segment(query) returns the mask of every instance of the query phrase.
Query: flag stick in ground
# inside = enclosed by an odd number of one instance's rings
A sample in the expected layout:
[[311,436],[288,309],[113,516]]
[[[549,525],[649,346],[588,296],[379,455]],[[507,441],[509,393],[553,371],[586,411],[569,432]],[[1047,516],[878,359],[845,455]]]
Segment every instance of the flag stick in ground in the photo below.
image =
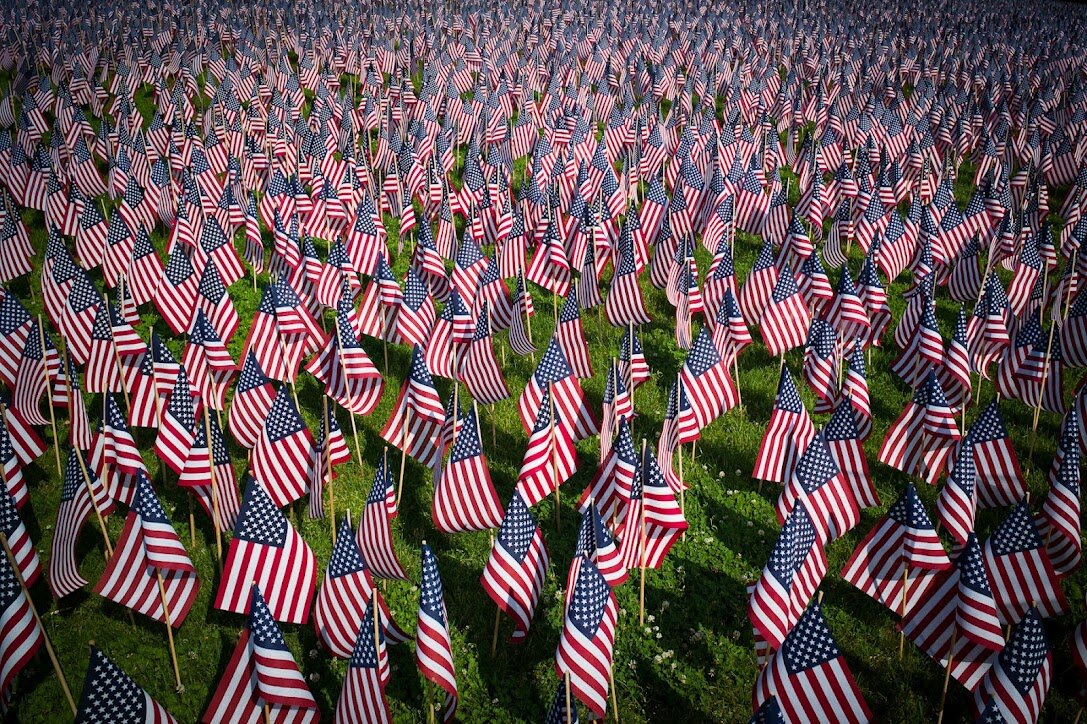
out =
[[[215,535],[216,551],[216,559],[221,574],[222,570],[222,551],[221,532],[219,526],[219,507],[218,496],[214,480],[215,472],[215,466],[208,405],[204,403],[204,417],[205,433],[207,440],[208,460],[212,478],[209,485],[212,503],[213,518],[212,522]],[[190,492],[190,507],[192,497]]]
[[553,383],[549,382],[548,387],[549,415],[549,428],[551,451],[551,460],[552,472],[555,482],[555,512],[556,532],[561,532],[560,517],[560,509],[561,505],[558,467],[557,456],[557,444],[555,430],[555,407],[553,393]]
[[[902,575],[902,591],[900,609],[900,618],[904,618],[906,611],[908,580],[908,564],[903,560]],[[899,656],[899,660],[902,661],[904,656],[904,631],[900,631]]]
[[65,676],[55,653],[48,635],[38,613],[24,579],[20,568],[16,561],[5,533],[0,530],[0,543],[26,598],[35,621],[42,631],[43,642],[66,699],[73,714],[77,714],[77,708],[74,701]]
[[[359,464],[361,465],[363,459],[354,412],[345,407],[349,415],[355,446]],[[334,335],[337,347],[338,355],[342,361],[342,342],[337,329]],[[388,360],[386,352],[385,367],[385,374],[387,375]],[[384,309],[382,306],[382,322],[384,331]],[[322,326],[324,325],[324,321],[322,317]]]
[[169,651],[175,676],[176,691],[179,695],[185,690],[182,684],[174,641],[171,615],[169,611],[164,581],[161,572],[156,568],[156,575],[158,588],[164,615],[165,623],[167,634]]
[[397,491],[397,505],[399,505],[401,500],[408,446],[410,442],[409,437],[409,426],[407,418],[410,413],[410,408],[406,407],[404,413],[405,420],[403,422],[401,440],[401,446],[402,454],[400,463],[398,484]]
[[360,466],[362,461],[362,452],[354,413],[348,410],[356,451]]
[[81,470],[82,476],[96,516],[103,537],[105,548],[104,555],[107,560],[113,555],[113,548],[106,528],[104,519],[94,494],[88,471],[81,454],[77,449],[76,456]]
[[[131,405],[130,398],[124,376],[121,372],[122,368],[120,357],[113,334],[111,329],[111,340],[110,342],[113,352],[114,361],[119,371],[118,376],[122,392],[124,397],[127,410],[131,411]],[[103,297],[103,303],[105,306],[107,314],[109,314],[109,306],[108,297],[104,292]],[[44,340],[43,342],[43,351],[44,349]]]
[[644,498],[644,483],[647,467],[647,440],[643,437],[642,442],[641,458],[642,462],[640,474],[643,480],[643,499],[640,512],[639,533],[639,561],[640,575],[639,598],[639,626],[644,625],[645,603],[646,549],[646,516]]
[[565,696],[566,716],[565,721],[569,722],[573,721],[573,714],[571,696],[571,681],[569,672],[564,673]]
[[[381,314],[381,329],[383,352],[383,359],[384,363],[383,374],[387,376],[388,372],[388,362],[387,339],[388,332],[387,317],[387,309],[379,302],[379,306]],[[337,344],[339,344],[339,338],[337,335]]]
[[325,430],[324,450],[322,452],[322,475],[325,479],[329,500],[329,517],[332,543],[336,543],[336,524],[333,482],[329,450],[329,439],[331,432],[331,427],[329,414],[328,395],[322,395],[323,415]]
[[[492,638],[491,647],[491,656],[494,657],[496,653],[500,622],[502,610],[496,605],[496,612]],[[493,550],[495,540],[493,533],[490,537],[490,545]]]
[[946,699],[954,660],[955,647],[957,640],[958,631],[956,627],[952,634],[944,680],[940,708],[937,721],[937,724],[942,724],[942,720],[944,715]]
[[48,374],[48,368],[45,358],[46,351],[45,333],[41,314],[37,317],[39,335],[43,358],[42,372],[48,397],[48,403],[49,413],[54,445],[55,460],[59,477],[63,479],[64,475],[60,457],[59,447],[60,443],[56,421],[54,407],[52,400],[52,390]]

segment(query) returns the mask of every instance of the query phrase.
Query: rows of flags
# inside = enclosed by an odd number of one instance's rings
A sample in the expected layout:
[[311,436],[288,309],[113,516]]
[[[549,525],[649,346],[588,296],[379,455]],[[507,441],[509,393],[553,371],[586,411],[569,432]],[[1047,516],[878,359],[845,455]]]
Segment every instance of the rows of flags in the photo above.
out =
[[[94,5],[55,0],[0,10],[0,69],[11,81],[0,92],[0,490],[0,710],[17,703],[16,674],[46,647],[77,720],[171,720],[170,715],[96,647],[78,703],[71,696],[29,592],[42,576],[25,470],[52,450],[61,490],[44,579],[57,601],[91,584],[80,575],[81,531],[101,535],[105,569],[92,592],[165,626],[177,687],[183,686],[173,641],[202,585],[214,588],[213,605],[246,621],[203,721],[316,721],[321,714],[280,627],[313,624],[328,654],[349,661],[336,720],[389,721],[387,646],[413,643],[418,671],[442,696],[433,718],[457,717],[460,690],[438,554],[422,540],[416,629],[400,628],[374,580],[411,581],[394,544],[407,457],[430,472],[435,533],[494,532],[479,586],[512,623],[511,646],[528,638],[553,558],[533,508],[554,497],[585,461],[577,443],[599,441],[594,474],[576,500],[581,519],[566,581],[554,664],[558,686],[546,721],[577,722],[579,708],[599,719],[615,706],[616,588],[659,567],[687,529],[682,448],[742,403],[740,356],[754,344],[779,364],[777,394],[750,474],[770,486],[780,531],[746,605],[761,670],[753,686],[754,721],[867,721],[873,716],[822,611],[829,548],[881,504],[866,448],[910,480],[854,550],[840,577],[889,610],[901,633],[969,692],[975,716],[988,721],[1036,722],[1054,674],[1048,620],[1070,613],[1066,582],[1081,566],[1080,456],[1087,444],[1087,388],[1069,375],[1087,364],[1087,258],[1087,69],[1080,9],[949,2],[922,15],[898,1],[867,9],[831,0],[788,7],[540,0],[521,7],[411,2],[365,9],[333,0],[223,7],[215,3]],[[335,510],[337,468],[362,455],[355,417],[373,415],[387,391],[390,345],[410,359],[380,438],[384,445],[357,527]],[[514,397],[526,444],[514,491],[505,500],[492,482],[478,408]],[[1034,501],[1004,414],[1014,405],[1033,417],[1029,460],[1042,411],[1063,420],[1044,495]],[[175,483],[197,502],[212,526],[221,573],[202,582],[160,498]],[[871,348],[896,347],[887,370],[911,396],[881,439],[871,438],[886,404],[868,393]],[[325,572],[284,509],[305,498],[308,516],[329,518],[334,551]],[[657,376],[669,395],[653,450],[636,401],[638,387]],[[320,389],[317,434],[308,427],[297,387],[305,374]],[[551,296],[552,338],[533,338],[534,295]],[[522,391],[509,388],[506,346],[534,369]],[[662,340],[646,303],[651,285],[672,308]],[[582,319],[594,309],[615,329],[612,340],[589,339]],[[153,482],[136,439],[151,436],[164,473]],[[1068,649],[1087,677],[1087,634],[1078,628]],[[996,508],[1003,520],[986,536],[976,528],[977,511]],[[737,243],[758,249],[746,278],[736,274]],[[260,303],[243,314],[231,290],[251,284]],[[891,283],[906,290],[897,320],[889,302]],[[247,451],[246,473],[238,480],[230,449]],[[587,379],[604,379],[600,405],[582,387]],[[930,512],[915,485],[940,485]],[[677,350],[683,361],[673,378],[659,362]],[[105,520],[123,512],[124,530],[112,541]],[[945,338],[940,317],[957,306],[955,325]],[[355,453],[337,417],[349,417]]]

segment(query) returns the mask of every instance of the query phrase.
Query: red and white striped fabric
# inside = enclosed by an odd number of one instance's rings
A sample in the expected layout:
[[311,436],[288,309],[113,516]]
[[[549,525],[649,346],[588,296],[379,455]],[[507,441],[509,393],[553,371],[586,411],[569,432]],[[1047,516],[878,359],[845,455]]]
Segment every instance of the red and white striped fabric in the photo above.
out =
[[432,468],[441,460],[442,448],[436,443],[446,414],[424,359],[423,350],[416,344],[413,348],[408,375],[402,387],[393,411],[381,433],[382,438],[425,466]]
[[1068,612],[1068,605],[1033,517],[1024,501],[1020,501],[1007,515],[985,542],[984,556],[1001,623],[1007,625],[1020,620],[1032,607],[1043,617],[1054,617]]
[[276,390],[270,379],[264,373],[254,355],[251,351],[244,360],[229,412],[230,431],[235,440],[245,448],[252,449],[260,436],[264,421],[267,417],[276,396]]
[[0,561],[0,692],[5,700],[16,676],[34,656],[44,640],[44,632],[34,617],[31,603],[24,591],[8,558],[5,554]]
[[398,558],[393,544],[390,519],[395,514],[395,506],[391,510],[388,498],[390,493],[387,463],[387,458],[383,456],[376,469],[373,483],[370,489],[357,535],[357,542],[364,558],[374,576],[387,579],[410,580]]
[[570,692],[600,720],[604,717],[612,675],[614,641],[618,611],[616,600],[606,579],[587,556],[581,555],[574,559],[567,579],[570,585],[568,592],[563,626],[555,657],[555,670],[560,679],[570,675]]
[[437,530],[447,533],[466,532],[493,529],[499,527],[503,516],[500,502],[492,482],[487,459],[483,452],[480,435],[477,407],[473,405],[457,434],[446,467],[436,476],[432,512],[432,516]]
[[308,619],[316,582],[316,561],[313,553],[301,536],[275,506],[268,494],[253,477],[248,477],[242,502],[214,603],[217,608],[238,613],[246,613],[250,604],[250,586],[255,582],[266,592],[268,605],[276,620],[291,623],[305,623]]
[[78,450],[71,449],[67,461],[48,563],[47,579],[54,596],[59,599],[85,586],[87,582],[80,574],[75,553],[76,543],[83,526],[89,516],[96,513],[104,516],[112,513],[115,507],[105,489]]
[[516,493],[524,499],[526,505],[533,506],[550,495],[575,473],[577,467],[576,449],[567,426],[558,421],[552,424],[552,415],[558,416],[558,412],[551,402],[550,395],[545,390],[524,455],[517,482]]
[[791,478],[796,463],[815,435],[814,425],[800,397],[792,377],[787,368],[782,366],[774,408],[757,454],[752,474],[753,478],[770,482],[784,483]]
[[304,496],[309,480],[309,467],[314,451],[314,441],[312,435],[302,419],[287,386],[282,384],[264,421],[261,432],[254,446],[251,459],[252,473],[268,492],[277,507],[285,506]]
[[[367,607],[350,656],[347,672],[336,707],[334,722],[338,724],[392,724],[392,715],[384,694],[384,689],[389,677],[389,667],[384,633],[374,625],[376,605],[372,601]],[[375,591],[375,601],[379,600],[378,595]]]
[[481,576],[481,585],[500,610],[514,619],[515,626],[509,640],[512,644],[525,641],[538,602],[549,565],[548,551],[541,531],[524,500],[516,491],[511,499]]
[[421,674],[445,692],[445,700],[440,712],[441,721],[448,722],[454,719],[458,701],[458,694],[449,627],[442,583],[433,551],[424,541],[421,547],[421,581],[417,624],[415,657],[417,666]]
[[526,385],[518,401],[520,417],[526,433],[531,433],[546,391],[550,393],[553,404],[557,412],[556,424],[564,424],[575,442],[598,434],[599,426],[588,407],[582,388],[559,345],[557,338],[553,337],[533,374]]

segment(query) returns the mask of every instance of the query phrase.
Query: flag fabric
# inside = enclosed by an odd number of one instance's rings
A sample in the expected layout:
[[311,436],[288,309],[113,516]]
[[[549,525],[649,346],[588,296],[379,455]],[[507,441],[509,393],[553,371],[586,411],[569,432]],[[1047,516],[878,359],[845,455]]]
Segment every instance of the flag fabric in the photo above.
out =
[[1082,544],[1080,516],[1080,464],[1079,423],[1077,409],[1073,406],[1066,415],[1056,454],[1048,475],[1050,488],[1038,514],[1039,533],[1044,539],[1049,557],[1058,576],[1066,576],[1078,568],[1082,552]]
[[92,645],[88,667],[75,719],[80,724],[92,724],[96,722],[145,722],[149,724],[172,724],[177,721],[126,673],[97,647]]
[[85,586],[88,582],[80,575],[76,554],[76,545],[83,526],[89,516],[107,515],[113,512],[115,506],[100,481],[90,468],[80,451],[71,449],[65,469],[60,499],[48,563],[47,579],[54,596],[59,599]]
[[211,702],[200,720],[206,724],[221,722],[256,724],[266,719],[296,723],[316,722],[320,717],[317,705],[298,666],[288,648],[273,612],[260,593],[261,589],[256,582],[247,588],[247,601],[241,612],[249,611],[247,621],[225,671],[221,676]]
[[549,556],[542,532],[527,505],[518,493],[514,492],[506,511],[480,580],[484,590],[500,610],[514,620],[514,629],[509,639],[510,643],[522,643],[526,639],[536,607],[539,601],[549,564]]
[[807,331],[811,321],[811,314],[801,294],[787,263],[777,278],[767,304],[763,309],[759,320],[760,330],[768,353],[772,356],[778,356],[789,350],[804,344]]
[[447,533],[477,531],[498,528],[502,519],[501,505],[493,485],[486,456],[483,452],[477,410],[474,404],[460,428],[453,444],[449,459],[443,470],[435,478],[435,488],[432,509],[432,516],[437,530]]
[[33,613],[31,602],[19,582],[16,570],[5,554],[0,561],[0,663],[0,701],[5,700],[10,692],[14,679],[35,655],[45,638],[45,633]]
[[872,478],[858,429],[857,420],[850,398],[846,397],[839,402],[822,432],[825,441],[835,464],[848,484],[854,500],[861,509],[880,506],[878,493]]
[[304,496],[309,480],[309,465],[315,449],[312,435],[304,422],[286,385],[281,386],[263,422],[261,431],[252,450],[251,462],[252,474],[269,494],[277,507],[283,507]]
[[[396,514],[395,507],[390,508],[389,496],[393,496],[387,462],[383,459],[375,471],[375,477],[367,498],[357,536],[357,541],[363,557],[375,577],[390,579],[408,580],[408,576],[398,558],[392,541],[391,518]],[[392,505],[396,506],[394,496]]]
[[416,664],[422,675],[445,692],[445,700],[440,712],[441,719],[446,722],[452,721],[455,715],[458,701],[457,687],[447,614],[442,583],[437,565],[437,560],[431,548],[424,541],[422,545],[421,562],[422,576],[421,580],[416,637]]
[[0,479],[0,532],[5,535],[16,566],[28,588],[33,585],[41,573],[41,563],[33,543],[21,517],[15,501],[9,492],[5,483]]
[[237,613],[247,613],[251,602],[250,587],[254,582],[267,592],[267,606],[276,620],[291,623],[305,623],[308,619],[316,582],[316,560],[311,549],[274,504],[270,496],[253,477],[247,476],[241,510],[237,519],[214,602],[216,608]]
[[1004,639],[982,552],[975,536],[972,532],[960,548],[953,568],[920,570],[912,581],[905,613],[899,626],[904,635],[924,651],[945,670],[951,666],[951,676],[972,691],[989,668],[992,652],[1002,650]]
[[984,555],[1001,622],[1006,625],[1020,620],[1030,608],[1043,617],[1054,617],[1068,612],[1068,605],[1033,517],[1028,509],[1025,501],[1020,501],[1007,515],[985,542]]
[[599,467],[579,500],[579,508],[583,513],[590,502],[595,502],[602,517],[616,527],[624,522],[634,483],[639,474],[639,458],[635,450],[628,421],[624,418],[619,421],[618,433],[615,444]]
[[826,622],[820,602],[813,602],[805,611],[758,677],[753,697],[753,708],[757,708],[771,696],[775,696],[787,722],[818,722],[861,723],[871,721],[872,715]]
[[1027,493],[1026,482],[1010,437],[1005,426],[998,401],[992,401],[972,424],[967,435],[973,447],[976,474],[975,482],[978,505],[983,508],[1012,506]]
[[251,350],[244,359],[229,411],[230,432],[236,441],[247,449],[252,449],[261,435],[263,425],[276,398],[276,391],[272,382],[265,374]]
[[136,474],[135,495],[121,535],[94,590],[103,597],[178,629],[185,619],[199,591],[199,580],[195,569],[143,471]]
[[384,633],[374,623],[376,604],[373,600],[365,606],[366,611],[349,658],[347,673],[337,702],[334,721],[338,724],[386,724],[392,722],[392,716],[384,692],[388,671],[388,665]]
[[756,457],[752,478],[771,482],[784,483],[790,479],[794,466],[815,436],[815,429],[787,367],[782,366],[774,407]]
[[915,390],[913,397],[889,429],[881,447],[878,460],[883,463],[933,484],[942,472],[960,437],[956,421],[939,384],[934,371],[930,370],[926,382]]
[[589,378],[593,376],[589,350],[580,316],[580,308],[575,290],[571,290],[567,295],[559,313],[556,337],[561,348],[574,374],[579,378]]
[[587,556],[581,555],[574,559],[568,579],[570,583],[562,630],[555,657],[555,672],[561,680],[569,674],[571,693],[598,718],[603,719],[606,710],[609,687],[612,683],[613,649],[618,612],[616,600],[605,578]]
[[[574,555],[585,553],[612,587],[620,585],[628,579],[628,573],[623,552],[608,525],[606,525],[595,503],[590,501],[588,505],[583,511]],[[567,601],[572,587],[568,586]]]
[[393,411],[381,433],[382,438],[425,466],[434,468],[440,460],[443,449],[436,442],[445,417],[444,409],[424,359],[423,350],[416,344],[413,348],[409,369]]
[[563,424],[569,432],[572,439],[576,442],[597,434],[599,427],[587,405],[582,388],[567,361],[556,338],[553,338],[518,400],[518,407],[525,432],[531,433],[545,393],[549,393],[557,413],[556,424]]
[[962,544],[975,529],[975,518],[977,505],[975,480],[976,472],[974,460],[973,443],[969,435],[959,443],[954,467],[949,473],[945,484],[937,497],[936,508],[939,521],[958,544]]
[[[322,584],[317,594],[314,607],[314,625],[324,647],[334,656],[347,659],[352,657],[360,635],[367,634],[372,642],[374,634],[373,621],[370,617],[369,629],[363,628],[368,611],[374,600],[375,585],[349,521],[345,518],[341,522]],[[397,643],[408,641],[408,636],[396,625],[387,606],[382,600],[379,605],[379,622],[382,639]]]
[[196,415],[191,386],[183,368],[178,373],[168,400],[163,412],[156,439],[154,449],[156,456],[173,471],[179,474],[183,471],[195,438]]
[[533,428],[523,458],[517,481],[516,494],[523,498],[526,505],[532,506],[546,498],[574,474],[577,466],[577,454],[568,426],[561,423],[558,411],[552,402],[549,392],[545,390],[541,399]]
[[1032,608],[1013,627],[1005,647],[998,653],[993,654],[991,667],[980,684],[974,691],[973,704],[975,713],[980,716],[988,709],[999,713],[1001,721],[1032,724],[1039,719],[1053,674],[1053,660],[1040,614]]
[[704,429],[722,414],[738,404],[738,396],[736,387],[707,329],[702,328],[692,344],[680,373],[683,389],[697,422],[699,430]]

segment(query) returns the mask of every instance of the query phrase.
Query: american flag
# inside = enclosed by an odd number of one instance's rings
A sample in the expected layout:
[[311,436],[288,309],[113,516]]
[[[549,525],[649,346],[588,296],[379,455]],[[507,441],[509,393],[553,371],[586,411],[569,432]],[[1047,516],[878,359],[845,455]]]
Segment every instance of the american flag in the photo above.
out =
[[485,301],[479,310],[474,335],[461,361],[461,367],[458,374],[460,381],[464,383],[475,400],[482,404],[493,404],[509,397],[510,393],[494,353],[492,333],[487,305]]
[[639,458],[634,446],[629,423],[626,418],[620,418],[617,438],[614,445],[599,467],[579,500],[579,508],[584,512],[590,502],[594,502],[603,518],[615,525],[622,524],[628,508],[633,485],[639,474]]
[[649,323],[650,319],[647,313],[639,283],[633,248],[626,244],[622,244],[614,251],[618,261],[610,290],[605,299],[605,314],[609,322],[615,326],[624,327],[630,324],[640,325]]
[[532,506],[549,496],[552,492],[573,475],[577,466],[577,454],[568,426],[562,424],[557,410],[551,400],[550,394],[545,390],[524,455],[517,482],[516,493],[523,498],[527,505]]
[[[146,476],[147,471],[136,443],[129,430],[117,401],[112,394],[107,393],[104,397],[104,417],[102,429],[99,436],[103,449],[102,468],[99,472],[100,477],[108,481],[107,488],[112,499],[130,506],[136,491],[132,478],[141,472]],[[113,468],[113,476],[109,475],[109,468]]]
[[845,340],[865,337],[869,331],[870,323],[867,310],[858,295],[856,287],[851,278],[847,267],[843,266],[835,296],[827,312],[828,319],[838,332],[840,339]]
[[0,479],[0,532],[5,535],[15,563],[28,587],[33,585],[41,572],[41,565],[37,552],[20,516],[17,503],[4,483]]
[[789,350],[804,344],[806,333],[810,323],[811,315],[798,287],[789,266],[785,264],[764,307],[759,321],[761,333],[768,352],[772,356],[778,356]]
[[767,307],[774,289],[778,282],[779,272],[776,266],[772,243],[767,239],[761,247],[750,273],[739,291],[739,306],[748,325],[758,324],[764,311]]
[[556,422],[564,424],[575,441],[583,440],[598,433],[598,425],[587,405],[582,389],[567,361],[556,338],[552,338],[534,373],[526,385],[518,401],[518,408],[525,431],[530,433],[540,408],[545,392],[549,391],[558,414]]
[[195,307],[206,315],[217,335],[225,342],[229,342],[240,325],[240,318],[232,303],[223,280],[217,269],[213,258],[209,258],[201,273]]
[[783,483],[790,479],[796,463],[815,435],[815,429],[800,397],[792,377],[787,368],[782,366],[774,408],[759,448],[752,475],[755,479]]
[[366,605],[360,628],[349,656],[348,668],[337,704],[335,721],[339,724],[392,724],[392,715],[384,694],[384,689],[388,679],[388,657],[385,644],[385,635],[374,622],[376,604],[372,601]]
[[944,396],[934,371],[929,371],[926,383],[917,388],[911,400],[890,428],[880,450],[878,460],[905,473],[921,477],[932,485],[942,472],[959,439],[957,424]]
[[600,432],[600,456],[601,462],[606,458],[611,449],[612,438],[620,420],[625,418],[631,421],[634,417],[634,413],[631,396],[624,382],[618,365],[614,363],[610,368],[605,385],[602,402],[602,416]]
[[887,608],[900,614],[904,613],[904,603],[908,597],[908,588],[905,593],[902,587],[910,585],[909,573],[904,574],[904,569],[943,570],[952,566],[931,521],[912,484],[907,482],[905,490],[857,547],[843,569],[841,577]]
[[452,721],[455,715],[458,699],[456,678],[442,583],[434,553],[424,541],[421,547],[421,579],[415,653],[417,667],[425,678],[437,685],[447,695],[440,714],[443,721]]
[[512,298],[511,323],[509,329],[509,341],[512,351],[521,356],[533,355],[537,350],[531,340],[531,335],[526,333],[525,321],[530,319],[534,312],[531,300],[524,282],[523,276],[519,271]]
[[409,267],[406,277],[403,297],[399,306],[396,319],[396,329],[400,341],[405,344],[425,346],[430,335],[430,330],[434,323],[436,315],[434,301],[424,281],[413,268]]
[[545,717],[544,724],[579,724],[580,721],[577,707],[577,700],[571,695],[569,711],[567,708],[566,701],[566,691],[563,680],[558,686],[549,709]]
[[335,407],[326,396],[322,399],[322,412],[319,421],[318,432],[309,471],[309,515],[313,518],[324,518],[323,498],[326,481],[331,481],[337,477],[336,467],[351,461],[351,453],[335,415]]
[[235,440],[245,448],[252,449],[261,435],[263,425],[276,397],[275,388],[270,379],[265,375],[252,350],[245,357],[233,396],[229,413],[230,431]]
[[526,503],[518,493],[514,491],[480,579],[484,590],[501,610],[514,620],[515,626],[510,638],[511,644],[525,641],[540,596],[549,565],[549,556],[542,533]]
[[[15,678],[34,656],[44,640],[45,634],[33,612],[32,606],[7,555],[3,555],[0,560],[0,657],[5,663],[0,669],[0,700],[6,699]],[[7,517],[8,513],[0,509],[0,515]],[[9,537],[9,546],[15,547]],[[1,532],[8,533],[6,526]]]
[[1034,519],[1024,501],[1020,501],[1007,515],[985,542],[984,555],[1001,622],[1006,625],[1022,618],[1029,608],[1045,617],[1054,617],[1068,612],[1068,605]]
[[32,318],[13,292],[3,292],[0,302],[0,377],[6,385],[13,388],[19,366],[23,349],[31,333],[36,331]]
[[695,338],[680,373],[680,378],[682,386],[700,430],[705,428],[722,414],[738,404],[737,389],[707,329],[703,327]]
[[805,611],[758,677],[752,704],[757,707],[772,696],[776,697],[786,721],[801,722],[835,721],[841,724],[869,722],[872,715],[826,622],[820,602],[813,602]]
[[186,458],[185,465],[178,477],[178,485],[191,491],[220,532],[232,530],[235,526],[240,504],[236,481],[225,439],[216,415],[211,415],[205,406],[196,424],[192,446]]
[[[314,604],[314,622],[316,631],[326,649],[335,657],[350,658],[360,634],[367,633],[373,640],[374,628],[371,617],[368,631],[364,626],[364,612],[372,604],[375,587],[371,573],[363,557],[350,522],[345,517],[341,522],[326,572]],[[380,620],[383,640],[387,638],[393,643],[408,641],[408,636],[396,625],[385,602],[380,600]]]
[[975,713],[980,716],[990,707],[1001,715],[998,721],[1032,724],[1039,719],[1053,674],[1053,659],[1040,615],[1032,608],[1025,612],[1023,618],[1012,627],[1012,632],[1003,650],[993,654],[991,667],[974,692],[973,703]]
[[975,529],[975,515],[977,506],[976,489],[976,472],[972,439],[968,434],[960,443],[956,456],[956,462],[937,498],[936,505],[938,519],[957,543],[962,544]]
[[436,529],[446,533],[477,531],[497,528],[502,521],[502,508],[491,479],[488,463],[483,451],[480,437],[477,407],[473,404],[455,438],[449,459],[443,471],[436,477],[432,513]]
[[274,504],[268,494],[254,478],[247,476],[241,510],[238,516],[214,602],[215,608],[246,614],[250,603],[250,584],[255,582],[266,592],[268,605],[276,620],[292,623],[305,623],[308,619],[316,582],[316,560],[311,549]]
[[105,722],[159,724],[173,724],[176,720],[166,710],[96,646],[92,646],[86,675],[75,721],[84,724],[95,722]]
[[412,356],[408,372],[394,408],[381,434],[382,438],[425,466],[433,468],[440,462],[442,449],[436,442],[445,418],[443,407],[424,359],[424,352],[417,344],[412,348]]
[[[628,573],[621,550],[609,527],[605,524],[595,502],[590,501],[583,511],[574,555],[586,554],[611,586],[618,586],[627,580]],[[573,580],[568,581],[567,602],[572,589]]]
[[1039,534],[1043,536],[1050,559],[1057,574],[1063,576],[1070,574],[1079,567],[1082,550],[1080,515],[1080,463],[1079,422],[1077,409],[1072,406],[1065,418],[1056,454],[1048,475],[1050,488],[1038,514]]
[[631,500],[631,510],[625,517],[624,528],[620,531],[627,568],[660,568],[667,553],[689,527],[674,493],[656,459],[647,449],[641,460],[641,474],[632,487]]
[[314,441],[312,435],[302,419],[286,385],[282,385],[264,421],[261,432],[254,446],[251,459],[252,473],[271,497],[277,507],[283,507],[304,496],[309,478],[309,464],[314,452]]
[[198,291],[199,279],[191,261],[182,245],[177,245],[168,255],[162,278],[155,291],[154,300],[155,306],[163,320],[174,334],[180,335],[187,332],[191,323],[192,313]]
[[767,563],[750,596],[747,614],[755,630],[774,648],[778,648],[795,625],[820,584],[827,571],[826,542],[817,526],[805,500],[800,500],[793,508],[784,524]]
[[900,631],[944,668],[951,666],[951,675],[971,691],[989,668],[992,652],[1003,649],[1004,639],[980,546],[972,532],[959,551],[953,569],[921,571],[910,582],[911,588]]
[[1007,432],[1000,409],[1000,402],[992,401],[972,424],[967,435],[972,443],[976,470],[975,485],[978,505],[983,508],[1012,506],[1027,493],[1026,482],[1011,439]]
[[173,527],[150,485],[146,475],[141,471],[136,476],[135,496],[121,535],[94,590],[106,598],[175,628],[179,628],[196,599],[199,589],[199,581],[195,569]]
[[628,325],[627,330],[620,345],[619,360],[623,369],[623,376],[627,383],[628,388],[632,390],[650,379],[652,375],[645,357],[639,337],[634,333],[634,325]]
[[225,409],[227,392],[237,370],[235,362],[203,312],[198,311],[182,356],[182,363],[189,375],[192,386],[201,396],[206,404],[218,411]]
[[[12,409],[28,422],[34,425],[49,425],[49,419],[41,414],[40,405],[42,398],[48,396],[47,404],[53,405],[47,366],[47,351],[43,346],[43,337],[40,325],[35,322],[32,332],[27,336],[15,381],[11,404]],[[44,337],[47,345],[51,346],[48,337]]]
[[240,612],[248,611],[247,622],[210,703],[201,720],[206,724],[228,721],[254,724],[262,719],[300,724],[314,722],[320,718],[317,705],[294,658],[287,646],[272,610],[261,595],[261,588],[256,582],[246,589],[246,604]]
[[176,473],[181,473],[193,444],[196,419],[192,392],[185,370],[181,369],[174,384],[166,407],[163,412],[154,447],[155,455]]
[[[120,376],[119,358],[114,355],[119,351],[113,338],[108,304],[100,304],[91,331],[86,369],[86,388],[88,392],[96,393],[120,391],[122,382]],[[23,379],[21,366],[20,376],[16,381],[16,403],[20,401],[20,383]],[[40,348],[40,343],[34,338],[35,351]],[[24,363],[29,359],[24,351]]]
[[559,344],[570,366],[578,378],[591,378],[593,374],[589,351],[580,314],[580,308],[576,293],[572,291],[567,294],[559,314],[556,335]]
[[560,679],[569,676],[571,693],[598,718],[603,719],[606,710],[609,686],[611,685],[614,641],[618,611],[616,600],[607,581],[588,556],[581,554],[573,560],[568,578],[567,601],[563,626],[555,657],[555,670]]
[[72,449],[69,453],[62,485],[61,497],[48,562],[47,579],[54,596],[59,599],[85,586],[88,582],[80,576],[76,555],[76,544],[81,530],[88,517],[93,514],[107,515],[114,511],[114,503],[108,496],[105,489],[78,450]]
[[802,376],[817,397],[816,413],[826,412],[831,409],[831,404],[837,396],[838,368],[837,334],[832,326],[823,318],[814,317],[809,328],[805,350]]
[[390,520],[396,514],[394,492],[391,487],[391,474],[384,459],[378,465],[371,488],[368,495],[361,522],[357,534],[357,541],[364,559],[368,564],[373,575],[380,578],[408,580],[408,576],[397,557],[393,543]]

